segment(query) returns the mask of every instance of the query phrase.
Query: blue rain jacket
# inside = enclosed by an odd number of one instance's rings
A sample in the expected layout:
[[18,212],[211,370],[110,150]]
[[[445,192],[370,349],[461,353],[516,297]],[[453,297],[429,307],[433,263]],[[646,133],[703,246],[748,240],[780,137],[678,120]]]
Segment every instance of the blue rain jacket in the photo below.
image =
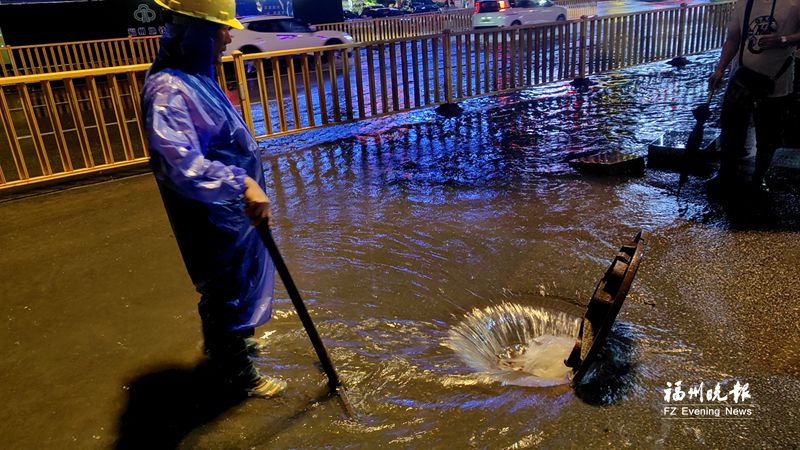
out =
[[274,267],[257,233],[244,213],[245,176],[250,176],[264,189],[265,185],[257,144],[241,118],[214,79],[214,41],[218,26],[202,20],[194,20],[182,25],[169,24],[161,42],[161,50],[147,75],[142,92],[142,103],[151,156],[151,166],[158,183],[164,204],[189,274],[198,291],[215,303],[215,323],[234,331],[262,325],[271,318],[274,281]]

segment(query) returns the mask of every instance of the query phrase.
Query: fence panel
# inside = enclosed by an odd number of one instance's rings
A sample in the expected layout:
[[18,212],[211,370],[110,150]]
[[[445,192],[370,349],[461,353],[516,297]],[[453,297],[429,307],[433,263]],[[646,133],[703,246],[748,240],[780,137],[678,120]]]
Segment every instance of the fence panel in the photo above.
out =
[[[473,28],[472,21],[473,9],[469,8],[452,11],[444,11],[436,13],[417,14],[387,18],[375,19],[357,19],[347,22],[315,25],[318,30],[333,30],[346,32],[352,36],[356,42],[369,42],[427,35],[432,34],[439,34],[447,30],[452,32],[469,30]],[[578,19],[583,16],[590,16],[597,13],[597,1],[577,0],[558,0],[554,3],[567,8],[568,20]]]
[[129,165],[145,163],[148,159],[142,126],[138,98],[141,79],[149,65],[139,65],[120,68],[100,69],[53,74],[0,78],[0,117],[2,124],[0,131],[0,189],[18,186]]
[[2,62],[2,77],[53,73],[67,71],[119,66],[152,62],[157,52],[159,37],[154,36],[148,37],[133,37],[118,39],[109,39],[93,41],[80,41],[52,44],[0,47],[0,60]]

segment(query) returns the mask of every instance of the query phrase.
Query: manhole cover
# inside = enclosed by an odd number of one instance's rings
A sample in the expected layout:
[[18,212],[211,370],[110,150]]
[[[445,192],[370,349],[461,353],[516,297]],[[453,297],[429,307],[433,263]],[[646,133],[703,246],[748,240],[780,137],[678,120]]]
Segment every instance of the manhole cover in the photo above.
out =
[[583,157],[571,160],[568,164],[577,170],[587,173],[599,175],[627,175],[642,176],[645,170],[645,162],[642,156],[626,153],[614,150]]
[[580,328],[579,335],[574,347],[565,363],[575,371],[572,381],[573,385],[577,384],[596,360],[605,343],[611,328],[619,312],[637,272],[644,244],[640,231],[631,243],[622,246],[603,277],[599,282],[589,304]]

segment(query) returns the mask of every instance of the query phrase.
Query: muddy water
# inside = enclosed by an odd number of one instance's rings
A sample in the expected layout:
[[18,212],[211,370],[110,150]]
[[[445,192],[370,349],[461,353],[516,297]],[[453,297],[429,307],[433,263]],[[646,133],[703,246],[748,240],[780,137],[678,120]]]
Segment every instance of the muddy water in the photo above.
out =
[[[325,379],[284,291],[279,287],[275,319],[259,331],[271,348],[257,360],[261,369],[290,383],[282,399],[227,402],[203,383],[193,298],[160,210],[149,209],[138,220],[132,205],[105,218],[107,227],[130,237],[147,230],[155,236],[135,250],[98,235],[110,263],[70,275],[94,280],[74,292],[103,302],[75,302],[70,316],[51,317],[58,305],[36,305],[23,311],[24,300],[60,280],[49,276],[22,290],[6,278],[3,292],[17,292],[9,310],[8,341],[4,340],[4,399],[11,399],[2,434],[10,447],[101,448],[138,441],[185,448],[598,448],[789,447],[800,441],[797,308],[800,200],[793,173],[776,168],[772,197],[757,203],[742,200],[729,209],[707,202],[700,179],[691,178],[678,201],[675,195],[677,174],[650,170],[640,179],[581,176],[568,167],[567,158],[600,150],[617,149],[644,154],[647,143],[666,130],[692,128],[691,108],[705,97],[703,81],[717,55],[694,57],[691,65],[679,71],[662,63],[596,78],[599,83],[582,94],[563,84],[467,103],[462,118],[446,120],[427,111],[271,141],[266,148],[265,166],[274,204],[275,236],[345,383],[359,420],[347,420],[336,400],[325,397]],[[507,385],[480,375],[446,344],[448,334],[471,312],[507,303],[579,313],[619,247],[642,229],[647,243],[639,273],[619,317],[610,354],[618,369],[577,395],[569,386],[538,387]],[[721,384],[724,392],[738,381],[748,384],[754,409],[750,418],[677,420],[663,416],[665,387],[682,379],[684,386]],[[149,267],[160,277],[125,288],[108,273],[135,279]],[[119,258],[139,264],[127,271],[117,268]],[[141,196],[157,200],[151,185]],[[161,255],[144,249],[167,248]]]
[[[765,251],[740,242],[784,242],[783,265],[799,255],[795,232],[730,231],[727,213],[706,202],[701,180],[693,179],[680,202],[675,198],[676,174],[653,171],[638,179],[584,177],[569,169],[567,158],[601,150],[618,149],[643,154],[647,143],[666,130],[692,128],[691,108],[705,97],[704,77],[715,60],[713,55],[692,59],[693,65],[678,71],[663,63],[600,78],[601,84],[579,94],[565,84],[472,103],[463,117],[449,120],[422,112],[361,129],[322,132],[268,147],[267,165],[273,184],[278,237],[308,296],[357,407],[365,416],[361,422],[329,422],[319,418],[334,413],[332,405],[269,437],[264,443],[279,446],[513,447],[546,446],[657,446],[716,445],[773,442],[787,444],[797,437],[795,413],[785,413],[781,392],[799,393],[796,372],[789,376],[778,361],[764,365],[768,346],[796,358],[795,344],[764,339],[790,327],[791,319],[764,328],[778,294],[792,284],[793,266],[784,266],[777,278],[754,267],[745,281],[734,274],[728,262],[756,258]],[[611,388],[600,386],[582,401],[569,388],[529,388],[487,383],[442,342],[469,310],[508,302],[531,305],[556,297],[566,304],[585,303],[617,248],[643,229],[649,242],[641,272],[621,315],[635,365]],[[686,384],[721,384],[729,390],[736,380],[749,382],[757,407],[751,420],[666,420],[662,415],[666,383],[681,380]],[[297,347],[300,338],[285,306],[271,326],[274,348],[264,366],[291,380],[306,380],[306,365],[283,346]],[[285,367],[287,359],[304,367]],[[797,318],[797,308],[784,311]]]

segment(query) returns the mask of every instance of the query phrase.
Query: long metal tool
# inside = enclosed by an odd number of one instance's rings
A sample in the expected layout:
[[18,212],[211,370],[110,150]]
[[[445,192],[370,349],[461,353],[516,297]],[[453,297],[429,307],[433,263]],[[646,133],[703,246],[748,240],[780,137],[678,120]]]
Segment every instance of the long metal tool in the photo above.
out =
[[677,195],[679,198],[681,189],[688,179],[690,169],[695,162],[695,159],[700,150],[701,143],[703,139],[704,130],[704,126],[710,115],[710,103],[713,97],[714,89],[710,89],[706,102],[699,105],[691,112],[696,121],[695,125],[688,137],[684,152],[682,156]]
[[325,345],[320,337],[297,288],[279,251],[266,221],[257,226],[257,230],[274,264],[314,348],[321,363],[322,367],[328,378],[328,385],[332,394],[338,394],[347,413],[352,418],[357,418],[346,393],[345,387],[337,373]]

